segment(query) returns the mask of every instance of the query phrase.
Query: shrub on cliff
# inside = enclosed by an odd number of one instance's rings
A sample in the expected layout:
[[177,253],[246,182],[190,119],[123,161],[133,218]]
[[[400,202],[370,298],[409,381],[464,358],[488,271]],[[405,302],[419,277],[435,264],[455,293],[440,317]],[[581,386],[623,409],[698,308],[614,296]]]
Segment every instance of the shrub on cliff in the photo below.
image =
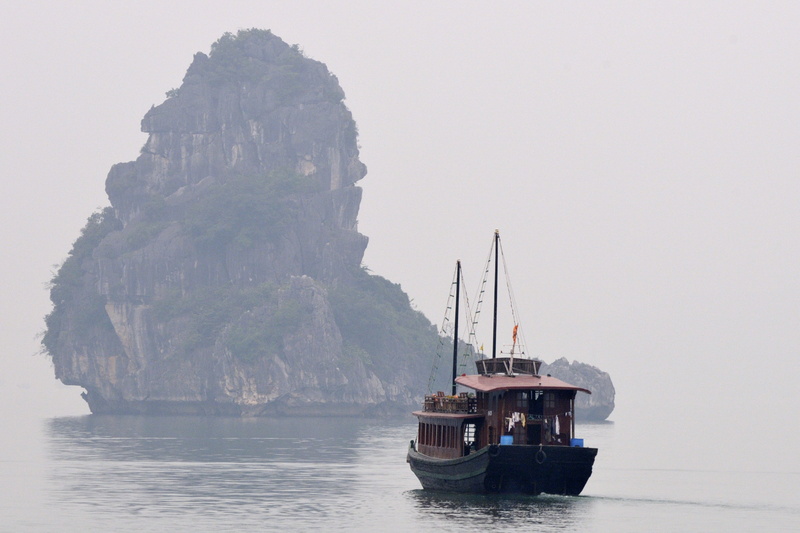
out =
[[[399,368],[409,371],[409,353],[426,354],[421,360],[426,366],[423,373],[429,371],[430,357],[435,351],[439,338],[435,328],[423,314],[411,308],[409,299],[400,286],[380,276],[370,274],[363,267],[356,274],[352,283],[339,285],[329,293],[332,310],[346,346],[361,357],[374,363],[378,375],[385,375]],[[398,353],[398,349],[407,350],[407,353]]]
[[217,185],[202,198],[188,207],[182,224],[201,250],[219,250],[232,243],[241,249],[246,249],[255,242],[274,242],[290,227],[298,212],[296,195],[313,192],[317,187],[313,179],[285,171],[273,173],[268,176],[236,175]]
[[92,254],[106,235],[121,228],[121,223],[117,220],[111,207],[107,207],[91,215],[65,260],[50,281],[50,297],[55,308],[45,317],[46,330],[42,338],[42,344],[47,351],[53,351],[67,315],[66,310],[71,307],[72,329],[79,332],[85,331],[93,325],[111,326],[104,308],[106,299],[94,291],[84,291],[87,283],[87,272],[84,268],[84,263],[92,259]]

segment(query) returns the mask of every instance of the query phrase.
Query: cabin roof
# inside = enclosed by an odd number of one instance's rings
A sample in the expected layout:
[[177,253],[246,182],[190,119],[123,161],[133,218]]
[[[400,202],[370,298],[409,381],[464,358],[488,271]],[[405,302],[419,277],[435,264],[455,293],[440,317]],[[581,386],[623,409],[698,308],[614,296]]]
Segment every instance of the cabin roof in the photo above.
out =
[[585,392],[591,394],[590,390],[572,385],[550,376],[528,375],[501,375],[463,375],[456,378],[456,383],[481,392],[489,392],[501,390],[518,390],[522,389],[541,390],[572,390]]

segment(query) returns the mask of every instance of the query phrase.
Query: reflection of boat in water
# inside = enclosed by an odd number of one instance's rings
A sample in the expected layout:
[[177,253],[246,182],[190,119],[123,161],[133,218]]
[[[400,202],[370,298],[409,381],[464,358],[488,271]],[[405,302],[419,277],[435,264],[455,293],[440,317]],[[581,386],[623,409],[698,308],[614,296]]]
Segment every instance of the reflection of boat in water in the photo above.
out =
[[[419,421],[417,438],[409,447],[407,460],[424,489],[460,492],[502,492],[543,493],[577,495],[582,491],[591,474],[597,448],[584,448],[582,439],[575,438],[574,401],[578,391],[591,392],[552,377],[539,375],[540,361],[513,356],[518,327],[515,323],[511,356],[497,357],[493,346],[492,357],[476,361],[477,374],[456,376],[458,337],[458,313],[461,272],[457,262],[456,275],[456,314],[454,340],[452,393],[446,396],[443,392],[426,396],[423,410],[414,412]],[[495,307],[497,303],[497,270],[499,235],[496,231],[494,244],[495,256]],[[466,390],[457,394],[457,385]]]
[[425,490],[413,490],[406,493],[408,499],[415,507],[415,513],[428,523],[433,524],[446,520],[452,524],[452,529],[458,529],[459,524],[469,524],[470,528],[476,530],[494,530],[499,523],[510,525],[505,529],[514,529],[513,524],[524,525],[530,530],[538,531],[586,529],[587,506],[593,505],[591,498],[572,498],[559,495],[549,495],[543,494],[533,497],[527,494],[504,493],[500,494],[461,493]]

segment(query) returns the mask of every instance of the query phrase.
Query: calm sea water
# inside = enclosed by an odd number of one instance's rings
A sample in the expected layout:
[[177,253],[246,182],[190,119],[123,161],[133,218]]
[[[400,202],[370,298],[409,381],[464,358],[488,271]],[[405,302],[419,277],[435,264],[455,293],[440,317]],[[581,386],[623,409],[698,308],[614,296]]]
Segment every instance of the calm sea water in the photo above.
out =
[[562,531],[800,531],[800,474],[731,471],[645,470],[627,466],[612,423],[577,427],[587,444],[600,448],[593,476],[581,497],[531,497],[464,496],[423,492],[405,461],[406,446],[415,433],[414,419],[388,420],[338,419],[235,419],[188,417],[83,416],[34,420],[4,428],[0,476],[0,530],[9,531]]

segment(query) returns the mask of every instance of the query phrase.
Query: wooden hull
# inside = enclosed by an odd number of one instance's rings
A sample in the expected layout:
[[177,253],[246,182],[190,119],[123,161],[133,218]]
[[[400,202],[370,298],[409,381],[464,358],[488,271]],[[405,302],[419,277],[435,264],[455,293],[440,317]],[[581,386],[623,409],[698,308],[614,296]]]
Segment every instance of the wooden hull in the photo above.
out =
[[437,459],[419,453],[412,444],[409,449],[407,460],[424,489],[453,492],[481,493],[505,492],[535,494],[543,493],[569,495],[579,495],[591,475],[597,449],[580,447],[511,445],[505,446],[490,445],[467,456],[454,459]]

